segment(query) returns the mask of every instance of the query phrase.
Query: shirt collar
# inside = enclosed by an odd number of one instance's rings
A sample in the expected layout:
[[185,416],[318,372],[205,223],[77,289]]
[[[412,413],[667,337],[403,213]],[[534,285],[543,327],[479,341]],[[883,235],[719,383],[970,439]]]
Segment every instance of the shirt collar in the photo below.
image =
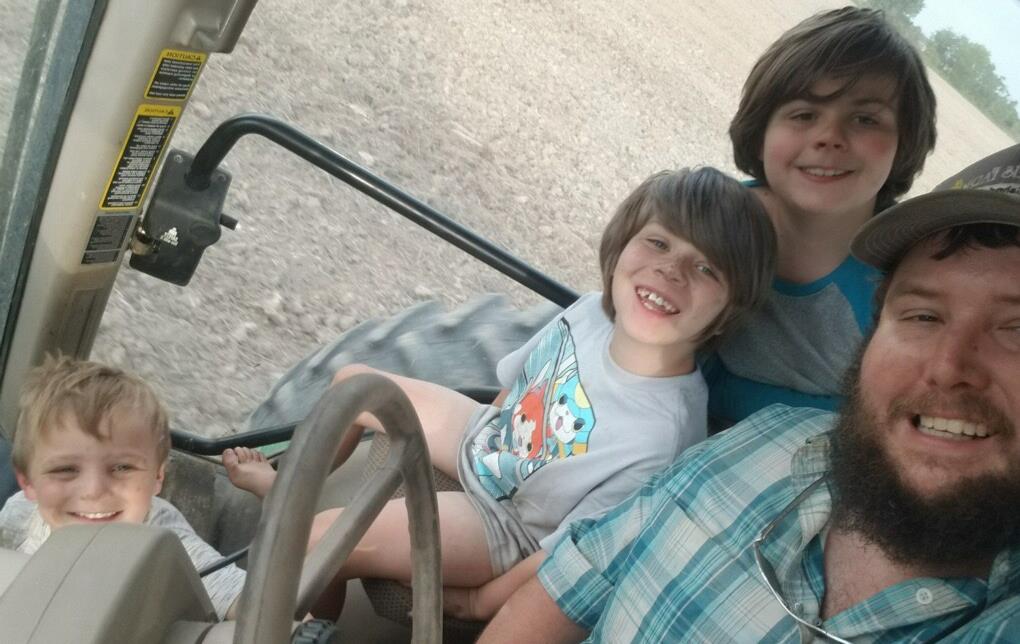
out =
[[[988,580],[972,578],[946,579],[927,578],[910,580],[889,588],[826,622],[842,635],[852,636],[894,628],[932,619],[967,606],[989,605],[1020,592],[1020,548],[1011,548],[999,553],[995,559]],[[816,550],[817,561],[807,561],[811,551],[808,546],[815,537],[823,538],[831,513],[831,491],[828,485],[821,485],[799,505],[795,513],[797,521],[788,520],[776,530],[774,545],[767,554],[779,577],[792,593],[792,601],[800,601],[808,612],[816,608],[818,599],[804,575],[810,576],[813,567],[821,578],[817,580],[824,589],[822,548]],[[792,457],[788,496],[790,500],[830,471],[830,432],[808,437]]]
[[40,548],[50,535],[51,531],[50,527],[46,524],[36,506],[30,515],[26,528],[24,541],[18,546],[18,551],[32,555]]
[[[828,476],[830,470],[829,461],[829,433],[807,437],[803,446],[795,452],[791,465],[791,499],[820,478]],[[831,511],[831,496],[827,484],[820,487],[797,508],[796,513],[801,533],[801,550],[818,534],[824,529],[828,522]]]

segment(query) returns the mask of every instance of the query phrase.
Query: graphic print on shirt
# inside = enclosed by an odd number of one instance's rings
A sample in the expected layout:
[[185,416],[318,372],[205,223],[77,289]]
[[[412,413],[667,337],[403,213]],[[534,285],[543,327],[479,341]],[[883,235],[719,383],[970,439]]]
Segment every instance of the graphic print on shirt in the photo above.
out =
[[586,453],[590,434],[596,423],[595,415],[579,377],[574,341],[567,320],[561,320],[542,338],[528,357],[522,373],[518,375],[499,415],[478,433],[471,446],[475,472],[484,488],[497,500],[511,499],[523,481],[549,462]]

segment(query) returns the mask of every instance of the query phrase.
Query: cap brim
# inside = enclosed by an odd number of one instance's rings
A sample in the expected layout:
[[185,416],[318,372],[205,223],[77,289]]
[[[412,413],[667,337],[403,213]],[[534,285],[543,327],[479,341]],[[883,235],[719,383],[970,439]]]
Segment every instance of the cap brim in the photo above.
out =
[[887,270],[908,250],[918,242],[936,232],[959,225],[982,223],[999,223],[1020,227],[1020,199],[1008,193],[989,190],[947,190],[919,196],[890,207],[867,222],[856,234],[851,244],[851,252],[859,260],[882,270]]

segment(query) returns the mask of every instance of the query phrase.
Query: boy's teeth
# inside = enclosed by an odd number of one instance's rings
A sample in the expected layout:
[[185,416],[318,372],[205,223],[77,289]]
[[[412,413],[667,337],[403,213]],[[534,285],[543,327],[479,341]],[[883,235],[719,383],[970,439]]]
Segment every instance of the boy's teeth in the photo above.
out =
[[658,308],[668,313],[676,313],[677,309],[670,304],[658,294],[643,288],[639,288],[637,291],[639,296],[644,302],[653,304]]
[[94,513],[78,512],[77,515],[90,520],[97,520],[109,518],[115,515],[117,512],[92,512]]
[[982,424],[974,423],[958,419],[952,419],[921,415],[919,419],[918,427],[921,432],[930,435],[942,437],[956,437],[960,439],[973,438],[985,438],[989,436],[988,428]]
[[835,169],[813,168],[804,168],[804,171],[811,175],[827,177],[836,176],[840,176],[848,173],[848,171]]

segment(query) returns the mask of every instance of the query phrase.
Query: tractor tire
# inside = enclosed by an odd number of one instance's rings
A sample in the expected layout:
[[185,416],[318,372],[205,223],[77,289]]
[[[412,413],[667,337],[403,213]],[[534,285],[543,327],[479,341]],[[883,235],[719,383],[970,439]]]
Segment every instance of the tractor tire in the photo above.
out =
[[279,379],[266,398],[249,416],[245,430],[263,429],[298,423],[307,416],[328,386],[337,370],[348,364],[361,363],[394,373],[440,384],[455,389],[497,387],[496,364],[502,357],[522,345],[562,309],[549,301],[521,311],[511,307],[505,296],[489,294],[481,296],[450,311],[444,311],[440,303],[432,301],[414,306],[388,319],[366,321],[342,335],[335,341],[304,358]]
[[312,619],[302,623],[294,632],[291,638],[291,644],[338,644],[341,640],[341,635],[340,631],[332,621],[319,619]]

